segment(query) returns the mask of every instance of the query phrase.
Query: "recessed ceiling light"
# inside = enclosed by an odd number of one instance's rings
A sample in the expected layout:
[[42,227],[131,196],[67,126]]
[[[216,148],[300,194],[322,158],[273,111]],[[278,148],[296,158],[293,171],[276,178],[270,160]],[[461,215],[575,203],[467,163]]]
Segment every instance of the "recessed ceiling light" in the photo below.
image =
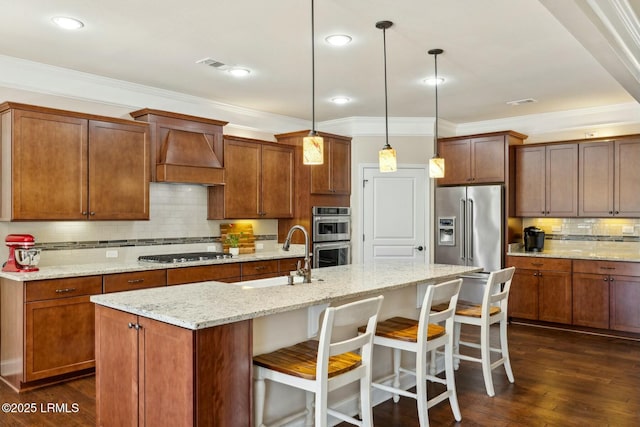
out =
[[51,19],[53,23],[54,23],[61,28],[69,30],[77,30],[84,27],[84,23],[77,19],[69,17],[60,16],[56,16]]
[[334,46],[343,46],[351,42],[352,40],[351,36],[340,34],[335,34],[337,35],[332,35],[328,36],[325,38],[326,42]]
[[336,104],[343,104],[347,103],[351,101],[350,98],[343,96],[339,96],[331,99],[332,102]]
[[424,78],[423,83],[433,86],[435,85],[439,85],[444,83],[445,79],[441,77],[438,77],[437,79],[434,77],[430,77],[425,79]]
[[250,70],[245,68],[239,67],[234,67],[228,70],[228,72],[234,76],[237,77],[244,77],[249,75],[250,74]]

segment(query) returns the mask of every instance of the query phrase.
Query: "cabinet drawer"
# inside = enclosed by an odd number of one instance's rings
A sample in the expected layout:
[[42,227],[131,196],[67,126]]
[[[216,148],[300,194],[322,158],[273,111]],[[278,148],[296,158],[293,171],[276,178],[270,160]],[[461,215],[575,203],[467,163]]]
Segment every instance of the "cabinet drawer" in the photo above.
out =
[[268,261],[259,261],[247,262],[242,264],[242,276],[243,280],[250,280],[256,278],[252,276],[259,275],[265,277],[270,277],[279,271],[279,265],[278,260],[270,260]]
[[299,261],[302,267],[304,264],[304,258],[291,258],[283,259],[279,260],[279,273],[287,274],[297,269],[297,264]]
[[611,275],[640,276],[640,263],[612,261],[602,261],[580,260],[574,260],[573,264],[574,272]]
[[163,270],[156,270],[137,272],[105,275],[103,279],[104,293],[141,289],[162,286],[166,286],[166,270],[162,269]]
[[233,264],[211,265],[205,266],[187,267],[171,269],[167,269],[167,285],[173,285],[191,283],[216,280],[226,282],[232,279],[231,281],[239,281],[241,274],[240,263],[231,263]]
[[30,282],[26,282],[25,301],[27,302],[52,299],[76,296],[102,294],[102,276],[88,276],[86,277],[79,277],[58,279],[44,280]]
[[524,269],[545,270],[562,271],[571,272],[572,264],[572,260],[568,259],[537,257],[508,256],[506,264],[508,267],[513,266],[517,268]]

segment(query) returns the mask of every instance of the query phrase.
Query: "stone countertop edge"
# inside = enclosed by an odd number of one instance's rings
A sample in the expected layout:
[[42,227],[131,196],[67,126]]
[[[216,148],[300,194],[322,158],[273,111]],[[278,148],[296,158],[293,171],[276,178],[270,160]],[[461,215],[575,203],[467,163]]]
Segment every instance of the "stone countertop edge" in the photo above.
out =
[[250,288],[239,283],[206,282],[97,295],[91,296],[90,300],[96,304],[138,315],[188,329],[195,330],[304,308],[319,304],[330,303],[351,298],[369,297],[403,287],[452,279],[462,274],[481,271],[479,267],[473,267],[393,261],[365,264],[353,264],[312,270],[313,281],[309,284],[283,285],[258,288]]
[[619,261],[634,262],[640,262],[640,254],[618,253],[608,251],[604,254],[591,251],[573,250],[556,251],[528,252],[523,249],[508,251],[506,256],[516,256],[539,257],[572,259],[591,260]]
[[21,282],[39,280],[99,275],[175,268],[245,262],[292,258],[304,256],[304,245],[292,245],[289,251],[280,250],[260,252],[251,254],[242,254],[229,259],[222,259],[176,263],[157,263],[134,261],[82,264],[39,267],[39,271],[22,273],[0,271],[0,277]]

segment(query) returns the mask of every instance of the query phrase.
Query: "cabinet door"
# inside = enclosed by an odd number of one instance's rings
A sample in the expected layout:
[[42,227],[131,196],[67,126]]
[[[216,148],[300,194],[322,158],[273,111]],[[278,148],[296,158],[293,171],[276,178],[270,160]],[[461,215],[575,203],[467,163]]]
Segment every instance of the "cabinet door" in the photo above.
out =
[[615,330],[640,333],[640,277],[622,276],[610,276],[610,328]]
[[445,161],[445,177],[437,179],[438,185],[453,185],[460,184],[465,185],[469,183],[471,179],[471,139],[461,139],[463,140],[444,141],[438,142],[438,153]]
[[345,141],[328,137],[324,137],[324,163],[320,165],[306,166],[310,168],[310,190],[311,194],[349,195],[351,175],[350,170],[350,141]]
[[538,320],[538,278],[536,270],[516,269],[512,282],[509,295],[508,306],[508,311],[509,317],[513,317],[534,320]]
[[150,163],[149,142],[147,128],[142,126],[98,121],[89,121],[89,219],[102,220],[110,219],[115,220],[149,220],[149,197]]
[[615,204],[614,215],[624,217],[640,217],[640,193],[638,190],[638,183],[640,183],[640,139],[629,139],[631,140],[615,141],[615,169],[616,173],[615,178]]
[[120,311],[96,305],[95,310],[96,338],[96,402],[97,426],[138,426],[138,334],[132,326],[137,323],[137,316]]
[[572,316],[572,301],[571,274],[568,272],[546,271],[538,271],[539,287],[539,308],[538,319],[544,321],[568,324],[571,324]]
[[533,217],[544,216],[546,210],[545,203],[545,173],[546,152],[544,147],[520,147],[515,150],[515,212],[516,216]]
[[31,381],[91,368],[95,366],[94,345],[94,304],[89,301],[89,296],[76,297],[25,303],[25,381]]
[[[194,416],[194,345],[193,331],[139,316],[138,320],[139,326],[138,334],[139,344],[138,348],[139,396],[139,422],[141,426],[193,426]],[[215,348],[209,351],[216,352]]]
[[224,205],[224,218],[260,218],[260,198],[261,148],[260,144],[245,141],[225,140],[224,156],[225,172]]
[[[471,153],[471,175],[473,183],[501,183],[505,181],[505,142],[503,136],[494,137],[474,138],[471,141],[472,152]],[[445,162],[445,168],[447,167]]]
[[573,324],[575,325],[606,329],[609,329],[609,276],[592,274],[574,273],[572,287],[572,298]]
[[579,215],[590,217],[604,217],[613,215],[614,193],[614,144],[608,141],[603,142],[585,143],[579,144],[579,171],[580,175],[579,184]]
[[78,118],[54,114],[15,110],[12,127],[13,136],[12,143],[12,219],[27,220],[53,219],[58,220],[77,220],[86,219],[88,190],[87,185],[87,120]]
[[555,217],[573,217],[577,216],[578,210],[578,149],[577,144],[554,144],[546,147],[546,208],[545,215]]
[[335,139],[331,141],[331,171],[332,193],[338,195],[351,195],[351,142],[347,141]]
[[262,187],[261,191],[262,197],[261,218],[293,218],[294,178],[294,150],[289,147],[279,147],[271,145],[264,145],[262,148]]

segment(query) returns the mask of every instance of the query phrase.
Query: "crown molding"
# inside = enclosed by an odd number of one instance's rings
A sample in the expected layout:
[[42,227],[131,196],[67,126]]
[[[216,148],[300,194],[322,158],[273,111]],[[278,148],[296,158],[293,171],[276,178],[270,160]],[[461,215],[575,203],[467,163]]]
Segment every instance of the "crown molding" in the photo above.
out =
[[[378,136],[385,135],[385,124],[384,117],[357,116],[321,122],[318,126],[320,130],[332,133],[346,135],[354,137],[369,136]],[[435,118],[431,117],[389,117],[389,135],[398,136],[418,136],[433,135]]]

